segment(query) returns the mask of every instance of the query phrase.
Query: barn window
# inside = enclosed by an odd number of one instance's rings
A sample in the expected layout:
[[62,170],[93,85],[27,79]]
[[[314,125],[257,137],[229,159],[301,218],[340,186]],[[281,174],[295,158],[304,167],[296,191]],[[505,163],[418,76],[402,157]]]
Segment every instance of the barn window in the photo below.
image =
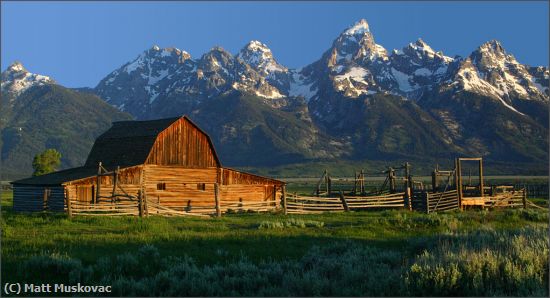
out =
[[166,183],[157,183],[157,190],[166,190]]
[[198,183],[197,185],[197,189],[200,190],[204,191],[205,189],[205,183]]

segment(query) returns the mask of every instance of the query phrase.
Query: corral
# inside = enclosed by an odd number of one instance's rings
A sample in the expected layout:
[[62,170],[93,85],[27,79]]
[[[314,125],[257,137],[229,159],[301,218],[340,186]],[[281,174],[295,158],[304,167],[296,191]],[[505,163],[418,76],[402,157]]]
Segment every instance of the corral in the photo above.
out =
[[[367,192],[365,185],[366,175],[365,171],[355,172],[352,185],[337,185],[337,182],[344,180],[332,177],[325,171],[314,188],[311,196],[302,196],[295,193],[282,198],[285,213],[308,213],[333,212],[367,209],[377,209],[402,208],[429,213],[441,211],[471,208],[521,207],[525,208],[530,207],[541,208],[528,200],[525,187],[516,188],[512,185],[494,185],[488,186],[484,184],[483,167],[483,161],[481,157],[471,158],[455,158],[455,165],[454,169],[446,171],[436,167],[431,176],[431,185],[414,179],[411,175],[411,166],[408,162],[396,167],[390,167],[383,172],[387,175],[381,185]],[[478,184],[473,186],[470,172],[468,182],[464,183],[464,175],[462,169],[462,164],[469,161],[474,161],[478,163]],[[397,176],[396,172],[402,172],[401,176]]]

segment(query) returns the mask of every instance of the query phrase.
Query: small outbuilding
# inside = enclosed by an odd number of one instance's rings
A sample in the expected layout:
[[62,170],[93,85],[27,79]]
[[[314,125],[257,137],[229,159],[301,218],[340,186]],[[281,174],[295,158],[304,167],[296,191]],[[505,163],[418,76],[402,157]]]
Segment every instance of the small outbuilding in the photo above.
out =
[[173,118],[147,121],[126,121],[114,122],[111,128],[97,138],[84,166],[11,182],[14,189],[14,211],[65,211],[69,200],[76,202],[81,206],[115,202],[122,200],[133,200],[141,196],[161,206],[176,210],[187,211],[213,208],[215,198],[224,202],[238,202],[244,204],[248,202],[271,201],[277,206],[277,201],[283,190],[284,182],[277,180],[223,167],[216,152],[210,137],[186,116]]

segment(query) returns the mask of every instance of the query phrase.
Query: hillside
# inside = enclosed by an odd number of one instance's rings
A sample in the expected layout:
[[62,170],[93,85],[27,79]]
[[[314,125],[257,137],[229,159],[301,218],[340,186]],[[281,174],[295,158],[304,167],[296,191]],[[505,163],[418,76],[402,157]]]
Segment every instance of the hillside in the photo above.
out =
[[110,127],[112,121],[132,119],[130,115],[119,111],[106,103],[95,95],[77,92],[49,82],[44,84],[34,84],[20,93],[14,93],[8,88],[3,88],[2,93],[1,159],[2,179],[22,177],[30,175],[32,171],[32,160],[35,155],[47,148],[54,148],[62,153],[62,168],[78,166],[83,163],[96,137]]

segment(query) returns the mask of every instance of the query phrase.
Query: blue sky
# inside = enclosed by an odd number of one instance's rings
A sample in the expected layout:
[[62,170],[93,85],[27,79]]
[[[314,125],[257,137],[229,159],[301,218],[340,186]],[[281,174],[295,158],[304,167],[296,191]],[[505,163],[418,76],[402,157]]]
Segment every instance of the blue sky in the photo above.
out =
[[1,67],[4,71],[11,62],[18,60],[30,71],[50,76],[63,85],[70,87],[94,87],[104,76],[155,44],[161,47],[177,47],[197,58],[217,44],[234,54],[250,40],[256,39],[268,44],[279,62],[290,67],[302,67],[318,59],[342,31],[363,17],[368,21],[376,42],[388,49],[400,48],[421,37],[436,50],[442,50],[447,56],[467,55],[482,43],[491,39],[499,39],[507,51],[515,55],[520,62],[532,65],[548,65],[549,48],[548,31],[548,2],[517,2],[214,2],[22,2],[1,2]]

